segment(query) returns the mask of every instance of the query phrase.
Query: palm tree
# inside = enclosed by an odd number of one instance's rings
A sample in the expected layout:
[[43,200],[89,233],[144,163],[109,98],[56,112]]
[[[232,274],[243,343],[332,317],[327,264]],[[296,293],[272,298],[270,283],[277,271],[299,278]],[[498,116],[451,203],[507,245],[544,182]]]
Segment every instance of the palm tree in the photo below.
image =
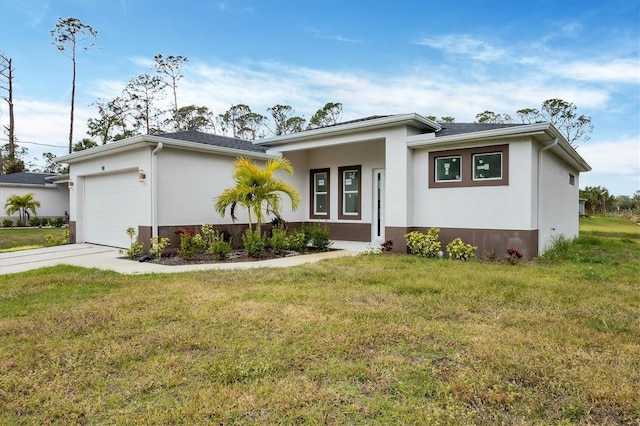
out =
[[14,194],[8,197],[5,203],[5,210],[7,215],[11,215],[17,211],[19,214],[19,220],[23,225],[27,225],[27,218],[30,210],[34,215],[37,214],[36,209],[40,207],[41,203],[33,198],[35,193],[31,192],[21,196]]
[[234,187],[225,189],[221,195],[216,198],[215,210],[224,217],[226,209],[230,206],[230,213],[232,220],[236,221],[235,210],[238,204],[247,208],[249,217],[249,229],[252,229],[252,213],[255,215],[258,233],[263,222],[264,213],[279,216],[282,205],[281,194],[285,194],[290,198],[293,211],[297,208],[300,202],[300,195],[294,187],[272,175],[278,170],[283,170],[290,174],[294,172],[288,159],[282,158],[270,159],[262,168],[246,158],[238,158],[235,163],[233,177],[236,183]]

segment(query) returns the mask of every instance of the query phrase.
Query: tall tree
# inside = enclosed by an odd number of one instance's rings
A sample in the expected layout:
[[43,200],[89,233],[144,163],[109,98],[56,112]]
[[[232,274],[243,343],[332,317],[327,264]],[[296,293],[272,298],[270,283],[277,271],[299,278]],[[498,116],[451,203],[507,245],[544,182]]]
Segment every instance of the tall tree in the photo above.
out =
[[219,114],[217,120],[221,128],[222,132],[226,134],[231,133],[233,137],[254,140],[264,136],[262,129],[266,121],[266,117],[260,114],[252,112],[249,106],[244,104],[238,104],[232,105],[230,109],[223,114]]
[[279,216],[282,205],[282,193],[290,198],[293,211],[297,208],[300,202],[300,194],[293,186],[275,177],[274,173],[280,169],[292,175],[293,170],[288,159],[280,157],[267,161],[264,167],[260,167],[247,158],[238,158],[235,163],[233,176],[235,183],[234,187],[225,189],[221,195],[216,199],[215,210],[224,217],[227,208],[230,208],[230,213],[232,220],[236,221],[235,209],[239,205],[248,209],[249,229],[252,229],[252,212],[256,219],[257,231],[260,233],[264,215],[272,214]]
[[80,141],[76,142],[73,146],[73,151],[76,152],[88,149],[94,147],[98,146],[98,144],[92,140],[88,138],[84,138]]
[[180,56],[174,56],[172,55],[165,57],[159,54],[154,57],[155,63],[154,67],[157,73],[161,75],[161,78],[165,86],[171,88],[173,95],[173,105],[172,114],[176,132],[177,131],[181,131],[181,127],[177,97],[177,83],[183,76],[181,73],[182,68],[188,60],[186,57]]
[[588,141],[594,128],[590,117],[583,114],[578,114],[576,105],[561,99],[553,98],[543,102],[540,110],[533,108],[524,108],[517,111],[517,115],[522,123],[548,122],[552,124],[562,133],[565,138],[574,148],[578,148],[578,143]]
[[337,124],[340,119],[342,112],[342,103],[338,103],[328,102],[312,116],[306,129],[313,129]]
[[5,206],[5,212],[9,216],[18,211],[19,216],[19,221],[26,226],[28,222],[29,211],[37,215],[37,210],[42,204],[34,198],[35,194],[30,192],[21,196],[16,194],[12,194],[6,199]]
[[[28,165],[24,162],[28,154],[28,150],[26,147],[22,147],[16,144],[12,147],[8,143],[0,147],[0,155],[5,159],[2,164],[2,169],[0,169],[0,174],[8,174],[28,171]],[[9,156],[9,152],[12,148],[13,151],[13,160],[10,162],[6,160]]]
[[96,38],[98,34],[91,26],[83,24],[79,19],[71,17],[66,19],[59,18],[55,28],[50,32],[54,40],[52,44],[60,51],[71,59],[73,64],[70,109],[69,151],[72,152],[73,138],[74,113],[76,84],[76,68],[77,62],[76,55],[77,49],[80,45],[84,45],[83,49],[86,50],[93,46],[92,40]]
[[64,166],[56,161],[57,156],[50,152],[46,152],[42,154],[42,157],[45,161],[45,166],[43,170],[44,173],[68,173],[68,166]]
[[142,74],[130,80],[125,90],[131,103],[131,107],[134,112],[135,125],[137,129],[143,129],[143,134],[154,134],[161,133],[161,127],[159,121],[160,116],[162,112],[159,109],[156,104],[164,95],[162,91],[162,82],[159,77],[146,74]]
[[306,121],[303,117],[294,116],[294,111],[292,107],[288,105],[277,104],[272,107],[267,109],[272,115],[275,126],[275,131],[271,132],[277,135],[281,135],[291,133],[299,132],[303,130]]
[[177,115],[179,124],[178,128],[182,130],[191,130],[204,131],[213,130],[215,133],[215,119],[213,113],[205,106],[189,105],[178,109],[178,115]]
[[[133,136],[133,130],[128,128],[127,125],[131,118],[131,108],[130,103],[125,97],[119,96],[109,101],[99,100],[93,104],[97,107],[99,116],[98,118],[89,118],[87,122],[88,134],[93,137],[98,137],[103,145],[110,141],[123,139],[127,137]],[[120,133],[115,132],[120,128]]]
[[499,124],[509,124],[514,122],[511,116],[507,114],[503,114],[497,113],[491,111],[485,110],[485,111],[476,115],[476,123]]
[[5,159],[0,151],[0,175],[6,169],[10,173],[21,171],[16,163],[15,154],[15,122],[13,96],[13,88],[14,68],[12,63],[12,59],[3,54],[0,54],[0,82],[0,89],[6,91],[6,95],[1,96],[7,102],[9,110],[9,125],[4,127],[7,131],[9,140],[7,157]]

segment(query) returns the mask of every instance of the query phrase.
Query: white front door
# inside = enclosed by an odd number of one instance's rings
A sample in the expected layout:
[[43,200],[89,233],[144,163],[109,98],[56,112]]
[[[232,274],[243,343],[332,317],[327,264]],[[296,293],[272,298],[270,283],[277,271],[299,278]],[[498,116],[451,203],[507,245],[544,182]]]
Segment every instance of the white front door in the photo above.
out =
[[385,169],[373,169],[373,197],[372,232],[372,242],[377,243],[383,243],[385,240],[385,216],[384,212],[385,200]]

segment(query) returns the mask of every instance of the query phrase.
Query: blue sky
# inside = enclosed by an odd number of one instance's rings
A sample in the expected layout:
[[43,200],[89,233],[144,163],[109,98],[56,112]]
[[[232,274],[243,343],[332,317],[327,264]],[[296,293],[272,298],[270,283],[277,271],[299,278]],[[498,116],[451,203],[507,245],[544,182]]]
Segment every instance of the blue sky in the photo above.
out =
[[[578,112],[591,116],[595,129],[590,140],[577,148],[594,170],[581,176],[580,187],[602,185],[615,195],[632,195],[640,186],[640,3],[636,0],[582,0],[498,1],[494,0],[390,1],[324,0],[320,1],[92,0],[0,0],[0,51],[12,59],[15,68],[14,97],[18,137],[33,159],[48,151],[60,156],[66,153],[72,62],[53,47],[50,33],[59,18],[76,17],[99,32],[95,48],[79,54],[74,141],[86,137],[86,119],[97,116],[93,101],[116,97],[131,78],[149,72],[154,54],[181,55],[189,59],[178,91],[179,105],[204,105],[217,114],[240,102],[267,116],[267,108],[276,104],[288,104],[307,119],[327,102],[342,102],[344,120],[373,115],[417,112],[424,115],[453,116],[457,122],[472,122],[477,113],[487,110],[514,115],[517,109],[540,106],[545,99],[560,98],[578,105]],[[8,125],[8,109],[2,101],[0,123]]]

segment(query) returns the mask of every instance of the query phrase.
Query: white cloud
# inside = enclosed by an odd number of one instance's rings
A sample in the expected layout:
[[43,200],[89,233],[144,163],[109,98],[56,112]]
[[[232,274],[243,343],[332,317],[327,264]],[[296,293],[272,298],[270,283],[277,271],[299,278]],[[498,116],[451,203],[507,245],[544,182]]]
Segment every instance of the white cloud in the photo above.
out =
[[632,137],[614,141],[607,141],[595,143],[589,143],[579,147],[578,151],[583,158],[591,165],[594,172],[618,175],[630,175],[640,179],[640,138]]
[[502,59],[506,53],[505,49],[498,48],[483,40],[478,39],[468,35],[445,35],[436,37],[429,37],[421,39],[418,44],[427,46],[435,49],[444,51],[445,53],[457,55],[466,56],[476,60],[488,62]]
[[550,63],[542,66],[547,73],[575,80],[593,82],[640,83],[640,61],[637,59],[619,59],[610,61],[602,60],[589,62],[585,61],[575,61],[563,63]]

